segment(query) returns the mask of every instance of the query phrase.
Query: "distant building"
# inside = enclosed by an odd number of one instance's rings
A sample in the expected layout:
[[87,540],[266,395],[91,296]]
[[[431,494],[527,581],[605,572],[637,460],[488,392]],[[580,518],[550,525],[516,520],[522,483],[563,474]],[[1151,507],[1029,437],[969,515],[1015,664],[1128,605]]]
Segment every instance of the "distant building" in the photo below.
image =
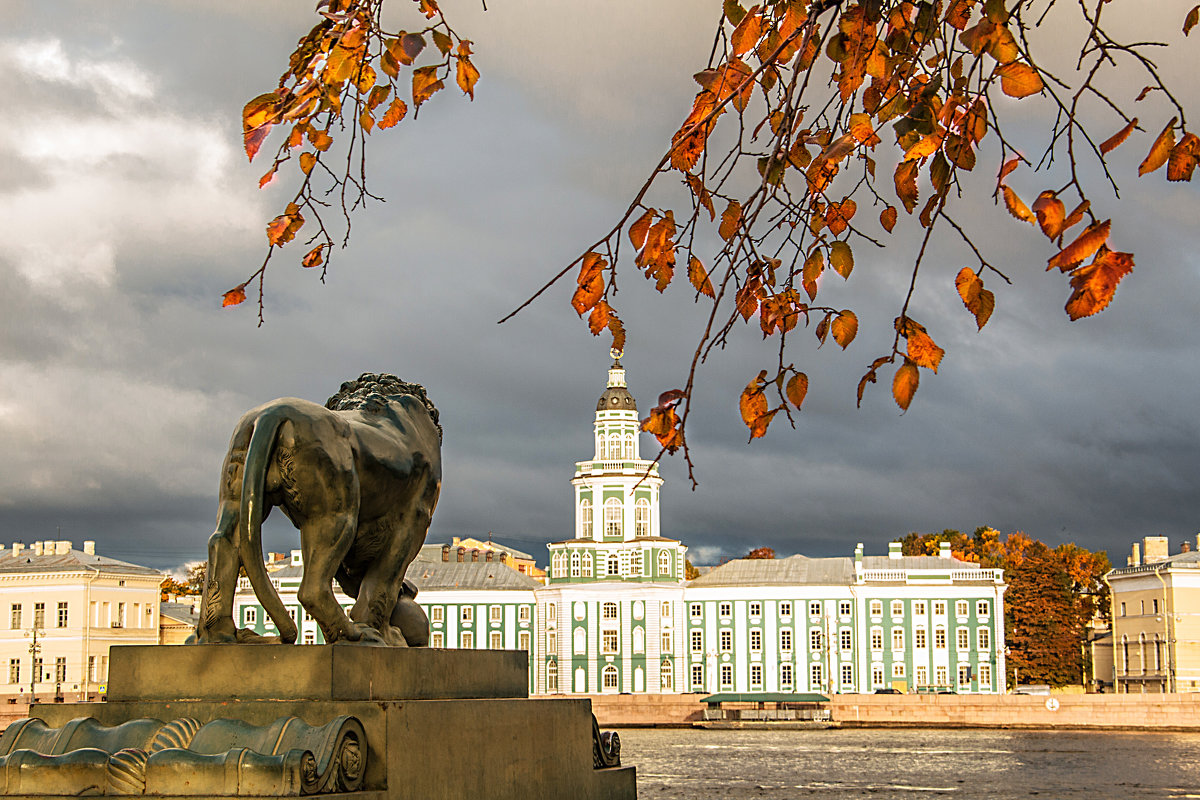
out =
[[96,554],[94,541],[84,541],[82,550],[75,550],[70,541],[42,541],[27,547],[20,543],[0,549],[0,643],[0,668],[7,667],[7,680],[0,682],[0,692],[9,704],[27,703],[32,696],[40,702],[62,702],[93,699],[105,692],[108,675],[109,647],[120,644],[158,644],[160,589],[167,576],[155,570]]
[[164,602],[160,604],[159,620],[159,637],[158,644],[167,645],[174,645],[185,644],[187,640],[195,631],[199,620],[199,616],[194,605],[190,603],[170,602]]
[[534,556],[492,541],[489,534],[488,542],[469,537],[464,539],[453,537],[450,545],[442,547],[461,548],[468,551],[477,550],[481,552],[489,551],[500,556],[500,562],[514,569],[518,572],[545,583],[546,571],[537,566]]
[[1112,613],[1112,681],[1118,693],[1200,692],[1200,535],[1193,550],[1191,542],[1185,541],[1176,555],[1169,554],[1169,539],[1163,536],[1152,536],[1133,544],[1127,566],[1111,570],[1104,578],[1111,591]]

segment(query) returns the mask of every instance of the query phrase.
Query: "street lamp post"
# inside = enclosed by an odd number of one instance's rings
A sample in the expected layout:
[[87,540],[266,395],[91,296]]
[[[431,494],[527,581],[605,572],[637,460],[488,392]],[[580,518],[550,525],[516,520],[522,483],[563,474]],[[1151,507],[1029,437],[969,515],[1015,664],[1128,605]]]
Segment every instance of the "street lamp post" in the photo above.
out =
[[30,705],[34,700],[35,685],[38,681],[38,663],[40,654],[42,649],[42,644],[38,641],[39,634],[44,636],[44,632],[35,626],[29,629],[25,634],[31,638],[31,642],[28,648],[31,655],[30,696]]

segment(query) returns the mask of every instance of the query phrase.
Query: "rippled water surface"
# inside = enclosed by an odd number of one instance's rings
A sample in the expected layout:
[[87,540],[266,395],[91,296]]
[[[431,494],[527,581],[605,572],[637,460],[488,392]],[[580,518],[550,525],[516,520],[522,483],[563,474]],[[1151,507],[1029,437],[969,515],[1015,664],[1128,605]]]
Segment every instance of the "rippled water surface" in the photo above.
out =
[[1008,800],[1015,798],[1200,798],[1200,734],[1007,731],[908,730],[717,731],[680,729],[621,729],[622,763],[637,765],[640,800],[671,800],[675,798],[829,798],[836,800],[851,798],[934,798]]

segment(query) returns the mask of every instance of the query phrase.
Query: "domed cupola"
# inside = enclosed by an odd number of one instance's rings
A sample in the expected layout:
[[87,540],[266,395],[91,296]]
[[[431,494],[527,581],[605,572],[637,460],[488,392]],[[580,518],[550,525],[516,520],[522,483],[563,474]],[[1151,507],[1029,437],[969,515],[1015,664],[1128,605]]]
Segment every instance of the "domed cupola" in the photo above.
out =
[[621,352],[614,350],[612,354],[615,360],[609,369],[607,388],[598,401],[596,411],[625,411],[637,413],[636,402],[628,390],[625,377],[625,371],[620,362]]

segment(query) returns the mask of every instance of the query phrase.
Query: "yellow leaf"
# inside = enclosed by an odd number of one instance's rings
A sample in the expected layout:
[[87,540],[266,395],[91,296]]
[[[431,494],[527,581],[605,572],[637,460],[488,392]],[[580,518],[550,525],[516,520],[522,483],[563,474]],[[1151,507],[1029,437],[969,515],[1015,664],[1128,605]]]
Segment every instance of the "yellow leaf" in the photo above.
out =
[[994,294],[985,288],[980,277],[971,268],[964,267],[959,273],[955,281],[956,287],[967,309],[975,316],[978,329],[982,329],[994,310]]
[[834,241],[831,246],[829,259],[830,267],[845,279],[848,279],[854,267],[854,261],[852,252],[850,246],[844,241]]
[[1102,154],[1106,154],[1116,148],[1127,139],[1138,123],[1138,118],[1134,117],[1121,129],[1115,134],[1100,145],[1099,149]]
[[1041,92],[1044,87],[1044,83],[1038,72],[1032,67],[1026,64],[1015,61],[996,68],[1001,78],[1001,88],[1005,95],[1020,99]]
[[809,379],[805,373],[798,372],[789,380],[786,386],[786,395],[789,401],[799,409],[802,405],[807,393],[809,385]]
[[1167,162],[1175,142],[1174,126],[1178,118],[1173,116],[1166,126],[1154,142],[1150,151],[1139,167],[1138,172],[1139,176],[1155,171]]
[[1073,242],[1049,260],[1047,270],[1057,267],[1064,272],[1068,271],[1098,250],[1106,242],[1110,232],[1111,219],[1090,226]]
[[905,154],[903,160],[906,162],[924,158],[936,152],[941,145],[944,137],[939,133],[935,133],[924,137],[910,148]]
[[[898,406],[903,410],[908,410],[919,384],[919,371],[913,363],[906,361],[897,371],[893,380],[893,396]],[[862,385],[860,383],[860,399]],[[870,374],[873,378],[873,370]]]
[[457,69],[456,78],[459,88],[473,100],[474,96],[474,88],[480,76],[479,71],[467,57],[462,56],[457,59]]
[[844,310],[830,323],[830,333],[843,350],[853,341],[857,334],[859,324],[857,317],[852,311]]
[[300,155],[299,160],[300,169],[306,175],[310,173],[316,162],[316,157],[314,153],[310,152],[305,152]]
[[728,241],[734,236],[740,226],[743,214],[741,205],[735,200],[731,200],[722,215],[722,221],[719,227],[719,234],[723,240]]
[[916,179],[919,167],[916,162],[903,162],[897,166],[894,176],[896,192],[907,212],[911,214],[917,203],[919,194]]
[[302,267],[307,268],[312,268],[321,265],[324,260],[323,251],[329,245],[325,244],[320,244],[305,254],[301,262]]
[[637,250],[641,250],[645,243],[648,231],[655,215],[654,209],[648,209],[639,219],[630,226],[628,233],[631,242]]
[[759,417],[767,412],[767,400],[763,390],[767,373],[766,370],[762,370],[757,377],[748,383],[739,400],[739,409],[744,423],[749,426]]
[[856,211],[856,201],[846,197],[841,203],[831,203],[827,211],[825,219],[831,233],[835,236],[839,235],[847,229],[849,222],[853,217]]
[[405,116],[407,112],[407,105],[400,97],[395,97],[378,124],[379,128],[384,129],[391,128],[400,122]]
[[708,274],[703,265],[697,257],[692,255],[689,261],[688,277],[692,285],[699,293],[711,298],[715,298],[715,293]]
[[1009,186],[1002,186],[1002,191],[1006,207],[1011,216],[1017,219],[1034,224],[1037,220],[1034,214]]
[[413,101],[418,107],[435,93],[444,87],[443,82],[437,78],[437,64],[418,68],[413,71],[412,84]]

